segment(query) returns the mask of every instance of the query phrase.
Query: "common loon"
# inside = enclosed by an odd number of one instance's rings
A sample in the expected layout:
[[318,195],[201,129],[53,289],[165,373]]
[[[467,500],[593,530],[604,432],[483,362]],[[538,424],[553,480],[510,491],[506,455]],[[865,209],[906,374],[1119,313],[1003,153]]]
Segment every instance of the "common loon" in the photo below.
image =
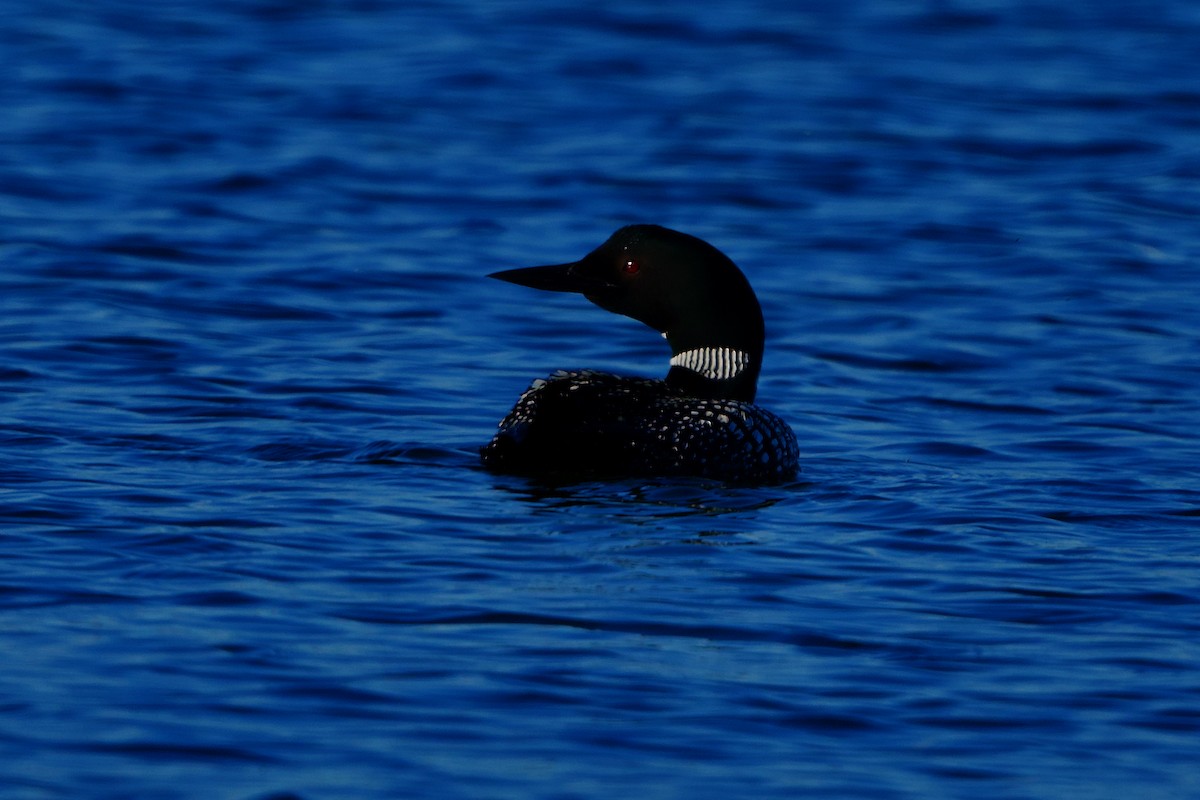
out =
[[671,347],[670,368],[664,380],[618,376],[598,371],[559,371],[530,385],[500,424],[498,434],[480,451],[484,467],[499,472],[553,476],[691,475],[741,483],[769,483],[791,479],[798,470],[798,446],[792,429],[778,416],[753,404],[764,346],[764,325],[759,303],[745,276],[727,256],[699,238],[655,225],[634,225],[621,228],[580,262],[500,271],[488,277],[543,290],[580,293],[601,308],[639,320],[662,334]]

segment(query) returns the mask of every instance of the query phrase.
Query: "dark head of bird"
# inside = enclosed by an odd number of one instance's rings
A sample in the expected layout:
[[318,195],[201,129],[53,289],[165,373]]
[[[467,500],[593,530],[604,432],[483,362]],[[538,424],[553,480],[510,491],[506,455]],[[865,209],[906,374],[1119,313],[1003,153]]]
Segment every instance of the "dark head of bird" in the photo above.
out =
[[764,342],[764,328],[760,305],[745,276],[727,256],[701,239],[656,225],[633,225],[619,229],[608,240],[579,261],[564,264],[516,269],[494,273],[489,276],[535,289],[580,293],[601,308],[636,319],[665,335],[674,356],[666,382],[691,396],[752,401],[755,395]]

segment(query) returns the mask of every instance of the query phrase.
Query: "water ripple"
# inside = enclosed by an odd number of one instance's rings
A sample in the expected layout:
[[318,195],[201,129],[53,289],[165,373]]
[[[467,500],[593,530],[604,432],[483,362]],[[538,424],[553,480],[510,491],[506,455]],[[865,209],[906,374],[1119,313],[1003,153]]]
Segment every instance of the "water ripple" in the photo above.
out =
[[[5,163],[0,164],[0,607],[6,663],[0,691],[0,756],[13,797],[242,797],[747,797],[1135,796],[1155,800],[1196,796],[1198,491],[1195,284],[1200,17],[1182,0],[1135,6],[876,3],[548,6],[525,3],[335,4],[244,2],[145,4],[28,4],[0,28]],[[590,367],[661,376],[668,352],[654,333],[570,296],[508,294],[483,277],[494,270],[577,258],[626,222],[660,222],[710,239],[740,263],[759,292],[770,331],[759,399],[794,424],[803,456],[798,481],[762,489],[697,480],[533,481],[483,472],[477,451],[527,382],[558,368]]]

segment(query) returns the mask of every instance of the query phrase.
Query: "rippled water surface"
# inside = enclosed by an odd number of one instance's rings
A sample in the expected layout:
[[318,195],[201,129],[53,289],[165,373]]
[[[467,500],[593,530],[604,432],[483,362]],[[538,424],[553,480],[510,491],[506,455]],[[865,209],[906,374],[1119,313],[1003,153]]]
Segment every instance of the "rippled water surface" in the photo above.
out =
[[[1180,798],[1200,795],[1200,8],[1186,0],[1142,4],[1030,2],[654,3],[168,1],[157,3],[9,2],[0,29],[0,567],[0,796],[6,798],[931,798]],[[762,298],[770,335],[758,400],[790,421],[802,444],[801,480],[767,490],[676,479],[554,485],[481,472],[476,452],[529,380],[566,366],[662,375],[668,353],[654,332],[570,297],[488,282],[490,270],[576,259],[625,222],[663,223],[709,239],[743,266]]]

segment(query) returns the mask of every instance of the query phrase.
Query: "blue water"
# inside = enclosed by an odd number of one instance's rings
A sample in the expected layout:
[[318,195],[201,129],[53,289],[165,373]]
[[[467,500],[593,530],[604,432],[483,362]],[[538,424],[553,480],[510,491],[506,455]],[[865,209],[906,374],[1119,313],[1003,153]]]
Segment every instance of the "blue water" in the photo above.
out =
[[[1200,796],[1200,4],[1185,0],[1135,3],[982,0],[704,3],[371,2],[9,0],[0,21],[0,798],[765,798],[1178,798]],[[530,380],[570,366],[661,376],[668,353],[654,332],[582,301],[486,281],[487,271],[578,258],[626,222],[660,222],[710,240],[740,264],[760,293],[770,333],[758,400],[794,425],[804,468],[797,483],[760,490],[695,480],[636,480],[556,486],[481,472],[476,451]]]

